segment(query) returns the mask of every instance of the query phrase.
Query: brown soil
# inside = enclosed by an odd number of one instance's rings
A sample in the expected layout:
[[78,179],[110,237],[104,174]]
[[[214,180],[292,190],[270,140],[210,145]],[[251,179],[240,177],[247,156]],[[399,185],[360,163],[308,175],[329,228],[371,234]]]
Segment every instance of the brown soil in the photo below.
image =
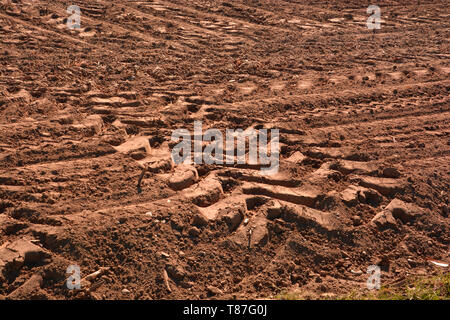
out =
[[[408,276],[446,271],[428,259],[449,263],[450,110],[449,103],[449,9],[447,1],[378,1],[384,23],[375,34],[366,28],[366,5],[360,1],[200,0],[123,1],[76,1],[0,0],[0,298],[91,299],[136,299],[267,298],[290,290],[305,290],[319,297],[365,289],[369,264],[382,266],[382,284],[396,283]],[[193,120],[202,120],[205,128],[280,128],[281,166],[277,176],[262,177],[255,166],[175,166],[170,161],[171,135],[174,128],[192,129]],[[82,290],[67,290],[65,283],[67,266],[76,264],[81,267]],[[81,30],[69,30],[65,24],[67,6],[77,3],[82,11]],[[149,168],[142,182],[142,193],[135,188],[143,166]]]

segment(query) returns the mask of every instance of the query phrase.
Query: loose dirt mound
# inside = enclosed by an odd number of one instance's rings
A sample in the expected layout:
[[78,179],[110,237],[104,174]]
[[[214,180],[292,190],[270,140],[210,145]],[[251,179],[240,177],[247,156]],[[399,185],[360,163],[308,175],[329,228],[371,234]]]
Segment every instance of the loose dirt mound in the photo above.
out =
[[[151,299],[248,298],[271,297],[283,291],[299,289],[326,296],[365,289],[368,265],[376,264],[382,268],[382,284],[394,283],[409,274],[420,275],[449,269],[429,262],[429,258],[448,263],[449,228],[450,132],[448,30],[448,5],[443,1],[380,1],[383,25],[375,34],[366,28],[366,8],[358,1],[315,1],[304,4],[287,1],[176,0],[164,1],[73,1],[81,10],[81,30],[68,30],[65,1],[0,1],[0,283],[0,297],[47,299]],[[255,165],[174,165],[170,158],[172,131],[180,127],[193,131],[193,121],[202,119],[204,129],[271,128],[280,130],[280,172],[275,176],[264,176]],[[68,290],[66,269],[72,264],[81,267],[81,290]],[[148,167],[139,194],[136,186],[142,167]]]

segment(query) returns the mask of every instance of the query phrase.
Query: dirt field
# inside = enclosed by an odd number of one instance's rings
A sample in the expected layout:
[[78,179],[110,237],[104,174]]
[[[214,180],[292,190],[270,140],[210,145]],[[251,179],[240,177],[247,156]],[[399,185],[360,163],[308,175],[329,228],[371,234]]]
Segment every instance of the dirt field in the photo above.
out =
[[[367,269],[371,264],[381,266],[381,285],[392,285],[408,277],[448,272],[449,252],[450,129],[449,78],[449,6],[446,0],[405,1],[301,0],[80,1],[0,0],[0,299],[237,299],[270,298],[285,292],[305,292],[309,298],[329,298],[355,291],[366,292]],[[170,161],[171,133],[179,127],[192,131],[194,120],[202,120],[204,128],[231,129],[263,128],[280,130],[280,171],[275,175],[263,176],[255,165],[175,165]],[[381,7],[381,29],[373,32],[366,27],[368,4]],[[81,289],[68,290],[66,283],[68,266],[80,266]],[[81,8],[81,30],[70,30],[66,24],[70,4]],[[142,182],[141,194],[136,186],[143,166],[149,168]]]

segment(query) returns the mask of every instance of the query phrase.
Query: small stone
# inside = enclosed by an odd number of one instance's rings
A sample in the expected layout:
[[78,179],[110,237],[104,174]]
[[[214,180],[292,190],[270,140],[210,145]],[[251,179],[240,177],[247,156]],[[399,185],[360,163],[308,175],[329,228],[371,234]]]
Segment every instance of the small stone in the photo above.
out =
[[181,287],[187,289],[192,287],[196,284],[195,283],[188,281],[181,281],[179,284]]
[[211,286],[207,286],[207,290],[209,295],[221,295],[224,293],[221,290],[215,287],[210,285]]
[[131,292],[127,289],[123,289],[122,292],[122,294],[130,294]]
[[353,223],[356,227],[357,226],[362,224],[362,220],[360,216],[354,215],[352,218]]
[[353,270],[352,268],[351,273],[357,275],[361,275],[364,273],[360,270]]
[[299,151],[295,151],[290,157],[286,159],[286,161],[294,163],[300,163],[306,159],[307,157],[300,152]]
[[158,258],[162,259],[166,259],[170,258],[170,255],[168,253],[162,252],[160,252],[157,254]]

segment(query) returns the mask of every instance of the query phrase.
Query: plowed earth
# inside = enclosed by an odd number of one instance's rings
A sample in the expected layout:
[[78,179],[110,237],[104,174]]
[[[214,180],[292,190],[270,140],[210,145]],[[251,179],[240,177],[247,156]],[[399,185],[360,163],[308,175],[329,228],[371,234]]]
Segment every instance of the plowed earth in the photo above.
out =
[[[381,284],[397,283],[408,276],[448,272],[449,252],[450,111],[449,102],[449,12],[448,1],[380,1],[382,28],[374,32],[367,29],[367,4],[360,1],[201,0],[139,1],[76,1],[0,0],[0,297],[15,299],[142,299],[267,298],[286,291],[301,290],[316,298],[366,289],[367,269],[372,264],[382,267]],[[202,120],[204,129],[271,128],[280,129],[280,173],[265,177],[252,165],[231,166],[209,165],[177,166],[170,162],[171,134],[177,127],[192,130],[194,120]],[[81,268],[81,289],[68,290],[65,283],[69,264]],[[70,4],[81,8],[81,30],[70,30],[66,25]],[[149,167],[138,194],[136,186],[142,167]],[[445,263],[440,267],[429,260]]]

